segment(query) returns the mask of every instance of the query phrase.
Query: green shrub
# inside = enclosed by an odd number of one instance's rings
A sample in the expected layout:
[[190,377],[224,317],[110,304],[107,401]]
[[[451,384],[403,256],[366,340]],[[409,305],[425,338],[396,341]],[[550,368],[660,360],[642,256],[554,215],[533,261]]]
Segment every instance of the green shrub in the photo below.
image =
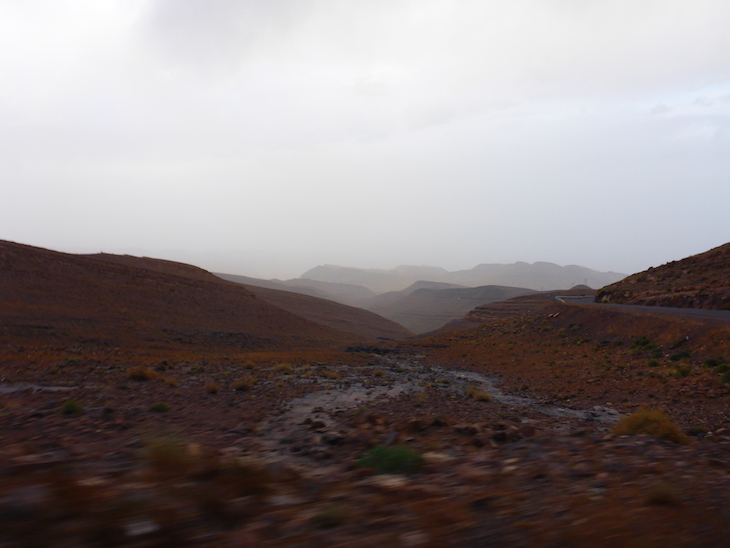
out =
[[616,436],[644,434],[652,436],[659,439],[665,439],[680,444],[688,444],[688,439],[686,435],[679,426],[666,416],[662,410],[658,409],[651,409],[646,406],[643,406],[634,413],[622,419],[615,425],[611,431]]
[[669,356],[670,361],[679,361],[683,359],[688,359],[690,358],[690,354],[687,350],[683,350]]
[[726,383],[730,383],[730,371],[727,371],[722,375],[721,380],[722,382],[728,384]]
[[686,365],[684,366],[677,366],[673,375],[674,376],[678,378],[688,377],[691,373],[691,367],[690,365]]
[[170,406],[167,403],[163,402],[159,402],[154,404],[153,404],[149,407],[149,411],[152,412],[161,413],[166,412],[170,410]]
[[67,400],[62,406],[62,412],[67,415],[80,415],[84,414],[84,407],[79,403],[73,400]]
[[730,371],[730,364],[724,363],[721,364],[713,368],[714,373],[724,373]]
[[652,350],[651,355],[652,358],[657,359],[662,358],[664,354],[660,348],[654,348],[656,349]]
[[648,362],[648,366],[651,367],[656,367],[660,365],[660,363],[655,359],[653,359]]
[[714,368],[719,366],[725,362],[722,358],[710,358],[706,360],[705,359],[704,366],[710,368]]
[[423,459],[419,453],[408,446],[401,445],[399,446],[377,446],[367,451],[357,463],[358,467],[374,469],[377,474],[405,474],[417,471],[423,464]]

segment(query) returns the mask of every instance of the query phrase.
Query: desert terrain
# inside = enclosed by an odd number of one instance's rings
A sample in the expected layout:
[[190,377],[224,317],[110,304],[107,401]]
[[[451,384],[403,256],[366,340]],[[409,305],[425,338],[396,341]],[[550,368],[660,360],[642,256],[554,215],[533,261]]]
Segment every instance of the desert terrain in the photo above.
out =
[[[114,256],[74,256],[2,241],[0,255],[0,546],[389,546],[660,547],[724,546],[730,544],[730,364],[730,322],[723,318],[696,317],[573,302],[566,295],[538,293],[483,306],[430,336],[410,338],[387,320],[336,309],[344,329],[321,320],[328,306],[311,296],[284,308],[285,296],[266,297],[194,267],[164,261]],[[401,333],[387,342],[376,333]]]

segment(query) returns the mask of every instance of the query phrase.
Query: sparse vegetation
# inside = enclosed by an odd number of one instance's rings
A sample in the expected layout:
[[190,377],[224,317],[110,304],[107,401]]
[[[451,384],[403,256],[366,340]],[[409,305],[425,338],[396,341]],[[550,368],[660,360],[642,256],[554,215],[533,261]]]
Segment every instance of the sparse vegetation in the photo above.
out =
[[217,383],[213,382],[207,382],[205,386],[205,392],[208,394],[212,394],[210,395],[216,394],[220,391],[220,387]]
[[162,435],[162,436],[151,438],[145,444],[142,455],[154,472],[162,476],[176,476],[185,474],[192,468],[197,459],[188,445],[178,438],[172,435]]
[[336,371],[328,370],[324,372],[324,376],[328,379],[333,380],[337,380],[341,378],[341,374]]
[[377,446],[367,451],[357,463],[358,467],[365,468],[372,468],[378,474],[407,474],[417,471],[423,464],[423,459],[419,453],[410,447],[402,445],[397,446]]
[[256,382],[255,378],[251,375],[248,375],[232,383],[232,388],[237,391],[244,391],[251,390],[255,386]]
[[83,405],[73,400],[68,400],[63,403],[61,410],[62,410],[63,414],[68,415],[76,415],[76,416],[84,414],[85,411]]
[[669,483],[664,481],[657,484],[650,488],[647,494],[646,499],[647,504],[653,505],[672,506],[678,506],[681,502],[681,498],[677,489]]
[[688,359],[690,358],[690,354],[687,350],[683,350],[669,356],[669,360],[672,361],[679,361],[684,359]]
[[628,416],[623,418],[612,430],[613,435],[632,435],[643,434],[652,436],[661,439],[665,439],[680,444],[686,444],[689,440],[679,426],[666,416],[662,410],[658,409],[651,409],[646,406],[642,406],[639,410]]
[[493,399],[491,395],[475,386],[471,386],[467,388],[466,393],[468,397],[476,401],[491,402]]
[[137,366],[127,371],[127,378],[138,381],[145,381],[156,380],[159,378],[159,374],[151,368],[147,367]]
[[289,374],[292,372],[293,368],[292,364],[285,362],[277,364],[273,367],[274,371],[281,372],[285,374]]
[[163,402],[159,402],[152,404],[149,408],[150,413],[151,412],[160,413],[166,412],[170,410],[170,406],[167,403]]

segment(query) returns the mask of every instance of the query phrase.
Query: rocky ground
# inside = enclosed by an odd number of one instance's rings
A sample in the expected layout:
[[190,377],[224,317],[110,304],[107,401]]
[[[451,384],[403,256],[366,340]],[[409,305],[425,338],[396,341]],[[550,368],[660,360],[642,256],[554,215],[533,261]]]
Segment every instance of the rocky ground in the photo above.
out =
[[[666,383],[657,380],[650,401],[676,402],[667,412],[691,434],[683,444],[648,436],[618,436],[610,433],[620,416],[634,412],[641,401],[617,402],[624,381],[639,389],[648,376],[635,374],[645,357],[627,345],[602,345],[601,339],[558,347],[565,377],[546,376],[538,363],[534,379],[550,377],[532,390],[522,390],[527,373],[503,365],[506,350],[526,361],[538,345],[555,362],[552,344],[561,344],[555,311],[548,310],[530,319],[511,320],[459,334],[448,346],[438,339],[345,353],[209,354],[56,349],[4,351],[1,370],[0,546],[392,546],[718,546],[730,543],[730,433],[716,415],[728,396],[721,382],[689,419],[680,413],[694,401],[674,394],[676,386],[702,386],[704,370],[679,378],[672,377],[668,357],[657,371],[667,375]],[[583,384],[578,398],[552,397],[581,367],[597,377],[596,352],[603,380]],[[590,324],[568,333],[588,340]],[[489,348],[490,361],[477,351],[488,340],[497,344]],[[612,369],[606,370],[606,348],[615,350]],[[700,418],[711,428],[691,428]]]

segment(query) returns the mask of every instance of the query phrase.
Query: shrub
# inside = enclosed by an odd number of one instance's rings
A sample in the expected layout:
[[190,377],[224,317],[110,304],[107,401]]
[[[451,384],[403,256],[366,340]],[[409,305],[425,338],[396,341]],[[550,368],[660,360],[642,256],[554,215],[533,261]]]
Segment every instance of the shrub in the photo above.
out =
[[287,374],[291,372],[293,368],[291,364],[289,363],[280,363],[274,366],[274,371],[282,372],[286,374]]
[[126,376],[130,379],[138,381],[156,380],[159,376],[157,372],[152,369],[148,367],[137,366],[127,371]]
[[727,371],[722,375],[721,380],[724,384],[730,383],[730,371]]
[[714,368],[720,366],[725,361],[721,358],[710,358],[706,360],[705,359],[704,366],[710,368]]
[[64,402],[61,409],[64,414],[69,415],[80,415],[84,414],[84,407],[79,403],[73,400],[69,400]]
[[172,387],[176,387],[178,386],[178,382],[175,378],[168,376],[163,376],[161,379],[165,384]]
[[677,424],[667,417],[661,409],[651,409],[646,406],[643,406],[634,413],[622,419],[615,425],[611,431],[615,435],[629,435],[644,434],[652,436],[659,439],[665,439],[680,444],[684,444],[688,443],[688,438]]
[[687,365],[683,366],[677,366],[675,371],[672,375],[678,378],[685,377],[689,376],[691,373],[691,366]]
[[632,342],[632,348],[639,348],[647,349],[655,347],[652,341],[645,336],[641,336],[637,338]]
[[661,349],[657,348],[656,347],[653,351],[652,349],[651,356],[652,358],[657,359],[662,358],[664,354],[663,353]]
[[205,386],[205,390],[207,394],[215,394],[220,390],[220,386],[217,383],[213,382],[208,382]]
[[681,502],[678,490],[673,486],[666,482],[662,482],[653,486],[647,493],[646,502],[651,505],[678,506]]
[[187,473],[195,464],[196,458],[185,444],[180,440],[173,436],[161,436],[148,440],[142,452],[143,457],[155,472],[165,476],[175,476]]
[[467,388],[466,392],[467,396],[477,401],[491,402],[493,399],[491,395],[477,388],[477,387],[472,386]]
[[253,376],[248,375],[238,380],[233,382],[231,386],[234,390],[241,391],[245,391],[249,390],[253,388],[256,382]]
[[170,410],[170,406],[166,403],[162,402],[158,402],[158,403],[153,404],[149,407],[149,411],[152,412],[161,413],[166,412]]
[[721,364],[713,368],[714,373],[724,373],[728,371],[730,371],[730,364],[724,363]]
[[655,359],[653,359],[648,362],[648,366],[651,367],[656,367],[660,365],[660,363]]
[[313,518],[314,523],[319,527],[324,528],[332,528],[343,524],[346,520],[349,513],[347,507],[340,504],[331,504],[324,507],[317,512]]
[[326,378],[332,380],[336,380],[341,378],[341,374],[339,372],[335,371],[326,371],[324,374]]
[[679,361],[683,359],[687,359],[690,358],[690,354],[687,350],[683,350],[681,351],[676,353],[669,356],[670,361]]
[[417,471],[423,464],[423,459],[421,455],[413,449],[407,446],[400,445],[391,447],[385,446],[377,446],[367,451],[357,463],[358,467],[374,469],[376,474],[405,474]]
[[377,377],[381,377],[385,376],[385,372],[381,369],[378,369],[373,371],[373,375]]

